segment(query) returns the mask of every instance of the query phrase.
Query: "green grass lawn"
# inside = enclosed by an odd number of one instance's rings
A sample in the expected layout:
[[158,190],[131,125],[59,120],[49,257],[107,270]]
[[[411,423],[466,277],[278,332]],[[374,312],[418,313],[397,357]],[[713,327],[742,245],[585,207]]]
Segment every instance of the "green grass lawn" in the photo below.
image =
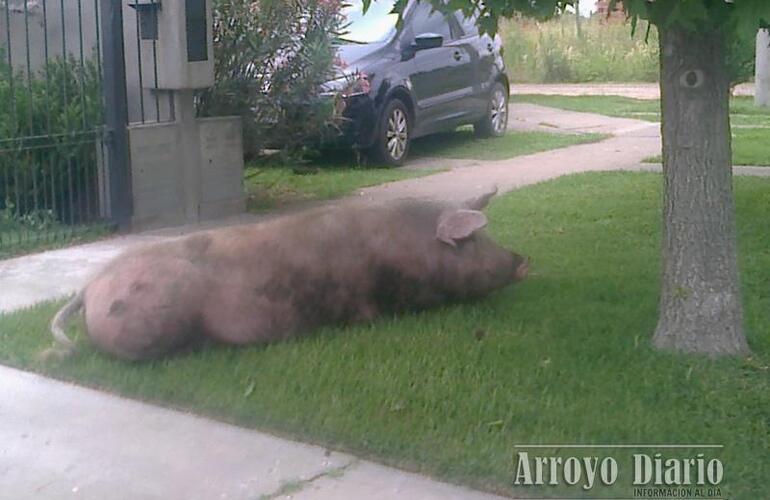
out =
[[[770,109],[755,107],[751,97],[734,97],[731,101],[731,122],[733,126],[734,165],[746,165],[770,166]],[[642,100],[616,96],[565,96],[519,95],[514,98],[516,102],[525,102],[575,111],[596,113],[611,116],[652,121],[660,121],[660,104],[658,100]],[[660,156],[648,160],[654,162],[660,162]]]
[[[732,145],[734,154],[734,165],[762,166],[770,166],[770,129],[733,129],[733,141]],[[643,160],[648,163],[662,163],[662,156],[659,155]]]
[[602,134],[565,134],[541,132],[509,132],[506,136],[499,138],[475,139],[472,129],[464,128],[455,132],[425,137],[414,142],[412,152],[415,157],[429,157],[461,159],[492,160],[502,160],[520,156],[574,145],[599,141],[609,137]]
[[[519,190],[494,202],[489,211],[490,230],[501,243],[534,258],[531,279],[480,301],[379,320],[371,325],[324,329],[315,336],[261,348],[210,348],[159,362],[131,366],[96,354],[78,332],[79,355],[65,361],[42,366],[34,355],[51,343],[46,327],[57,306],[52,303],[0,318],[0,362],[115,392],[318,443],[449,480],[504,493],[512,493],[514,444],[548,443],[687,443],[724,444],[719,456],[725,465],[724,498],[753,500],[770,497],[766,466],[770,461],[770,284],[770,179],[735,179],[747,328],[755,357],[717,361],[655,352],[649,347],[657,312],[660,232],[660,176],[646,173],[597,173],[568,177]],[[630,496],[630,453],[614,452],[622,472],[615,489],[595,488],[590,497]],[[579,490],[524,491],[533,496],[586,496]]]
[[[338,198],[361,188],[406,179],[429,175],[446,170],[439,160],[433,168],[414,170],[406,168],[392,168],[358,162],[350,151],[329,151],[304,165],[281,164],[275,160],[251,164],[246,171],[246,186],[251,211],[269,209],[296,202]],[[415,140],[412,145],[410,155],[415,161],[421,158],[501,160],[578,144],[593,142],[607,138],[601,134],[557,134],[538,132],[511,132],[502,138],[482,139],[475,138],[471,129],[463,128],[454,132],[434,135]]]
[[320,168],[304,166],[299,168],[286,165],[263,165],[253,164],[246,169],[245,180],[249,210],[263,210],[276,208],[287,204],[306,201],[334,199],[348,194],[357,189],[389,182],[429,175],[443,170],[439,168],[420,170],[413,170],[363,166],[358,167],[347,164],[333,165],[325,165]]
[[574,96],[522,94],[512,96],[512,102],[521,103],[530,103],[573,111],[602,114],[608,116],[637,119],[651,121],[659,121],[660,111],[660,104],[658,100],[645,100],[616,96]]

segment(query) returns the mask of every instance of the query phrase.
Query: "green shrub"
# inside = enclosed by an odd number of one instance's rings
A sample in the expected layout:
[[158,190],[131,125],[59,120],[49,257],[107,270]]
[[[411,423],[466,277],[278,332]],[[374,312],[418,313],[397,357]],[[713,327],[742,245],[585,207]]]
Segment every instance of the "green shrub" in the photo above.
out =
[[11,69],[0,52],[0,210],[3,220],[14,220],[23,225],[38,227],[41,221],[56,220],[67,223],[80,223],[94,218],[99,212],[97,187],[97,144],[101,134],[102,112],[100,77],[96,64],[91,61],[80,62],[73,57],[52,59],[39,71],[29,75],[17,68]]
[[755,73],[756,52],[755,43],[755,32],[750,32],[733,37],[728,47],[727,65],[732,84],[737,84],[753,80]]
[[319,86],[333,77],[334,55],[333,45],[343,24],[338,2],[327,0],[308,0],[287,2],[282,0],[216,0],[214,4],[215,18],[214,36],[215,68],[215,86],[200,94],[199,113],[204,116],[228,114],[241,115],[244,119],[246,155],[252,157],[268,146],[281,147],[288,155],[303,156],[308,143],[322,135],[333,123],[333,103],[324,101],[319,95]]

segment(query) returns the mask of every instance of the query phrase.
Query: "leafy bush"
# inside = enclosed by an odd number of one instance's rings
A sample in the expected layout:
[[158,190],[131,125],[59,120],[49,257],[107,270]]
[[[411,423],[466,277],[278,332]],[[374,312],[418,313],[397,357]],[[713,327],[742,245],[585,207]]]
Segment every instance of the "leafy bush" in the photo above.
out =
[[30,74],[9,66],[5,57],[0,52],[0,209],[4,220],[14,219],[21,225],[39,227],[42,220],[49,221],[54,218],[67,223],[81,223],[98,216],[99,208],[97,200],[97,148],[102,122],[102,110],[100,76],[96,64],[91,61],[81,63],[72,57],[51,59],[45,67],[36,73]]
[[287,155],[302,156],[309,142],[323,135],[333,123],[333,104],[319,97],[319,86],[333,77],[334,57],[333,43],[339,34],[344,21],[339,12],[340,2],[332,0],[215,0],[214,52],[215,56],[215,86],[201,93],[199,101],[199,114],[206,116],[230,114],[244,117],[244,142],[247,156],[255,156],[266,146],[280,146]]
[[753,80],[755,74],[756,52],[756,33],[752,31],[748,33],[741,33],[737,36],[732,38],[728,46],[727,65],[731,80],[733,84],[741,83]]

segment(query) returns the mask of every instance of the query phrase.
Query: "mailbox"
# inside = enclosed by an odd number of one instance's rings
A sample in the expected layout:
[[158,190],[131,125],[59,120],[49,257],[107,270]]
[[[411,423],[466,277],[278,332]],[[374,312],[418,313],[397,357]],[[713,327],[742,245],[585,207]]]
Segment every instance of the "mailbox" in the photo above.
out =
[[143,87],[168,90],[198,89],[212,86],[214,82],[214,71],[212,25],[212,0],[129,0],[129,6],[135,10],[138,42],[140,46],[142,81]]

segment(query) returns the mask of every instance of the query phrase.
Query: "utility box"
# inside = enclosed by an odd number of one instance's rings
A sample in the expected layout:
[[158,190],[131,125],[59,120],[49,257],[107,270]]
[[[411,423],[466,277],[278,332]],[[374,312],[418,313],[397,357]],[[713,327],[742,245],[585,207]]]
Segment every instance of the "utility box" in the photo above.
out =
[[166,90],[189,90],[209,87],[214,84],[214,76],[212,0],[129,0],[129,6],[136,10],[141,59],[142,86],[146,88]]

